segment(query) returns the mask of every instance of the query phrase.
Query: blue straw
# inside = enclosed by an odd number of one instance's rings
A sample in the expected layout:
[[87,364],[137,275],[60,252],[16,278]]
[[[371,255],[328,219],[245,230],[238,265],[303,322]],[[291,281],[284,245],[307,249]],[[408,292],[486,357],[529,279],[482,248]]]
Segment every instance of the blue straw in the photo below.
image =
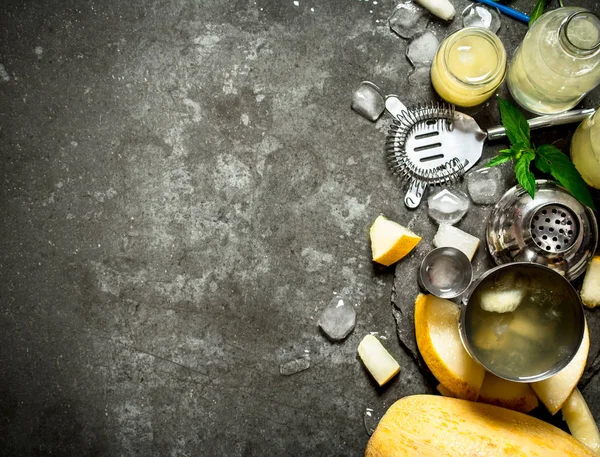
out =
[[528,24],[530,19],[529,16],[514,9],[504,5],[491,0],[473,0],[475,1],[497,9],[502,13],[512,18],[525,23]]

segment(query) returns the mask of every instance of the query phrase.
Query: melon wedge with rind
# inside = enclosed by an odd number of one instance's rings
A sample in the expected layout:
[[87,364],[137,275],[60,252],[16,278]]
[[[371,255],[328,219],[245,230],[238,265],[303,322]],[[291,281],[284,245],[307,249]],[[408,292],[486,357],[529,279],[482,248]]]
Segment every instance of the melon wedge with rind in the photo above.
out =
[[415,303],[415,331],[418,348],[425,362],[438,381],[455,397],[474,401],[478,398],[485,372],[484,368],[472,359],[463,346],[459,333],[458,322],[460,312],[458,306],[453,302],[430,295],[419,294]]
[[589,330],[586,322],[583,339],[581,344],[576,354],[566,367],[556,374],[547,379],[530,384],[540,401],[545,405],[549,412],[553,415],[560,410],[567,399],[576,387],[583,374],[586,365],[590,344]]
[[494,375],[490,372],[486,372],[477,401],[503,407],[524,413],[528,413],[537,407],[539,403],[535,393],[529,385],[525,383],[519,383],[503,379]]
[[594,418],[586,402],[579,389],[575,388],[564,404],[561,409],[563,416],[572,435],[583,444],[592,450],[598,456],[600,456],[600,433]]
[[580,294],[582,301],[586,307],[593,308],[600,306],[600,256],[594,256],[587,268]]
[[363,363],[369,372],[380,386],[384,385],[400,371],[400,367],[398,363],[375,336],[370,334],[365,336],[359,344],[357,352]]
[[373,261],[385,266],[389,266],[403,258],[418,244],[421,238],[410,230],[403,226],[380,215],[375,220],[370,229],[370,235]]

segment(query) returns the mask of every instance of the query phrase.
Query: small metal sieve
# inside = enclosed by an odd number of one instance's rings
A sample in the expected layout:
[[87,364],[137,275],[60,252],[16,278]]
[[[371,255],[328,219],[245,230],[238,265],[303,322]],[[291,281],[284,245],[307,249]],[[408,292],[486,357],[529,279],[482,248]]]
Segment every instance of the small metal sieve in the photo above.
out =
[[545,251],[552,253],[558,253],[566,251],[573,246],[579,235],[579,229],[578,218],[565,206],[557,204],[550,204],[539,209],[534,213],[530,226],[531,236],[535,244]]

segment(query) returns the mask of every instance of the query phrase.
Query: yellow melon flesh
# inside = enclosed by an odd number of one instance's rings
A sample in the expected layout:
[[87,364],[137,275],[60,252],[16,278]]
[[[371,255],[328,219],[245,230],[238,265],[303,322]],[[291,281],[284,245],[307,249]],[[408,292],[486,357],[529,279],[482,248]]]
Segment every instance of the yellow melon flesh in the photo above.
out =
[[391,406],[381,420],[366,446],[365,457],[476,457],[594,457],[594,453],[569,434],[543,421],[528,415],[495,406],[435,395],[415,395],[402,398]]
[[581,293],[580,293],[582,301],[586,306],[592,308],[600,306],[600,256],[595,256],[592,260],[587,269],[582,286]]
[[561,410],[564,418],[572,435],[589,448],[598,456],[600,456],[600,434],[598,428],[590,410],[585,400],[579,390],[575,388],[564,404]]
[[552,415],[559,411],[565,402],[577,385],[583,374],[589,351],[590,341],[588,328],[586,323],[583,339],[581,345],[573,359],[565,368],[555,375],[543,381],[535,382],[530,384],[539,399],[546,407]]
[[421,238],[408,229],[395,222],[389,220],[383,216],[378,216],[370,228],[370,235],[373,261],[381,264],[387,266],[391,265],[406,256],[419,242]]
[[477,401],[527,413],[536,408],[539,404],[535,393],[527,383],[517,383],[500,378],[488,372],[486,372],[480,391],[478,400]]
[[449,224],[440,224],[437,232],[433,240],[433,245],[436,247],[453,247],[458,249],[464,253],[471,260],[477,251],[480,241],[479,239]]
[[371,335],[366,335],[360,343],[358,347],[358,354],[367,369],[380,386],[386,383],[400,371],[400,367],[396,360],[394,359],[375,336]]
[[441,384],[438,384],[436,388],[440,394],[446,397],[456,398],[455,397],[448,389],[447,389]]
[[471,400],[477,400],[484,377],[485,370],[471,358],[464,348],[461,341],[458,328],[459,308],[455,303],[430,295],[419,294],[415,303],[415,331],[418,348],[426,364],[440,383],[453,395],[459,398]]

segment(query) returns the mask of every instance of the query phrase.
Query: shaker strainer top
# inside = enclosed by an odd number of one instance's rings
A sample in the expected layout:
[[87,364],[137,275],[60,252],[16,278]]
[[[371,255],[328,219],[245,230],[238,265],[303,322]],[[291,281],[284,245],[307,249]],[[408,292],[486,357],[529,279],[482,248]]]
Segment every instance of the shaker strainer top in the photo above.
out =
[[573,246],[579,235],[579,228],[578,219],[568,207],[558,204],[550,204],[539,208],[534,214],[530,226],[531,236],[535,244],[545,251],[552,253],[558,253],[566,251]]
[[521,186],[516,186],[508,190],[493,208],[488,220],[487,229],[487,241],[488,249],[495,262],[499,265],[511,262],[531,262],[544,265],[561,273],[570,281],[584,273],[588,263],[595,253],[598,242],[598,225],[593,211],[579,202],[565,189],[553,181],[543,180],[536,180],[536,192],[534,200]]

